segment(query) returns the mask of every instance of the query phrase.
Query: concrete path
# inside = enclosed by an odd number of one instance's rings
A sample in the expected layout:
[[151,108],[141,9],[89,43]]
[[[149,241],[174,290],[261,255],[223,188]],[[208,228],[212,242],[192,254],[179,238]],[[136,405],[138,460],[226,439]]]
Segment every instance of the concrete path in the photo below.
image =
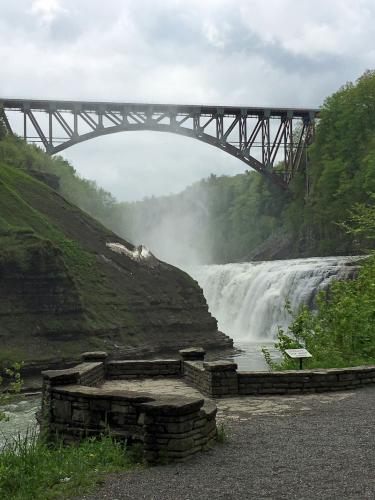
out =
[[92,500],[117,499],[146,500],[215,500],[289,499],[302,500],[371,500],[375,499],[375,388],[371,387],[353,392],[348,392],[290,397],[249,397],[218,400],[219,411],[218,420],[225,422],[229,435],[228,441],[186,463],[164,466],[159,466],[109,477],[103,487],[93,495],[85,498]]

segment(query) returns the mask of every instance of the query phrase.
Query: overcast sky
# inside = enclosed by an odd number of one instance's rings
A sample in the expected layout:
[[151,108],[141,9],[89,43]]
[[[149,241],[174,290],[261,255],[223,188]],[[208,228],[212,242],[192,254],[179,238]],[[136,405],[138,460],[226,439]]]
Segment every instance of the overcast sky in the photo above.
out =
[[[319,106],[327,96],[348,80],[354,80],[367,69],[375,67],[375,0],[85,0],[1,0],[0,33],[0,97],[10,97],[182,103],[293,106]],[[216,149],[193,140],[174,135],[151,132],[130,132],[94,139],[62,152],[83,176],[94,179],[121,200],[137,199],[154,194],[166,194],[182,190],[185,186],[211,173],[228,174],[244,171],[245,164]]]

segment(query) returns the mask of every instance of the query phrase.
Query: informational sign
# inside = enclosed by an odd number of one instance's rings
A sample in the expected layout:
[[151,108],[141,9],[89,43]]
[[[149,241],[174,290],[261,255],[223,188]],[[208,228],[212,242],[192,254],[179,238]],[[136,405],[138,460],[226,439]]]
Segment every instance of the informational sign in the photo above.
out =
[[306,349],[302,348],[298,349],[286,349],[285,352],[290,358],[296,359],[307,358],[311,358],[312,356]]

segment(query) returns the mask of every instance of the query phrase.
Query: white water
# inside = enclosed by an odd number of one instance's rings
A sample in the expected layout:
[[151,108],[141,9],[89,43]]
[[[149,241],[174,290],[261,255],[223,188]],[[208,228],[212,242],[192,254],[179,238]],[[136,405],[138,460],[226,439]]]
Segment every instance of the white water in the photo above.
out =
[[26,396],[20,395],[16,400],[11,403],[1,407],[1,409],[5,414],[9,420],[1,423],[0,430],[0,451],[6,443],[10,443],[20,437],[25,436],[26,433],[32,433],[37,431],[36,413],[39,409],[41,400],[41,396],[39,395],[24,397]]
[[355,261],[356,257],[327,257],[323,258],[298,259],[278,261],[241,263],[220,265],[199,266],[189,269],[189,273],[198,281],[204,292],[210,311],[218,321],[219,329],[234,339],[236,343],[251,342],[271,342],[276,336],[278,325],[286,329],[291,319],[285,308],[285,301],[289,300],[295,312],[302,303],[312,306],[316,295],[318,291],[325,288],[335,278],[343,278],[348,272],[348,264]]

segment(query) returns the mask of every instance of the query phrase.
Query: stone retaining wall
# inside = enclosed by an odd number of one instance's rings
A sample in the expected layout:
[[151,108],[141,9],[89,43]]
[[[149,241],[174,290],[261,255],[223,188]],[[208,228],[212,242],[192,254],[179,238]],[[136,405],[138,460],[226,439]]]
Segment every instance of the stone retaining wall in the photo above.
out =
[[94,362],[90,363],[86,362],[79,365],[81,367],[78,378],[77,383],[87,386],[97,386],[103,383],[105,379],[105,367],[104,363],[100,362]]
[[[94,356],[94,352],[82,357],[91,360],[66,370],[54,370],[43,372],[43,387],[42,408],[39,418],[41,430],[48,439],[52,440],[59,436],[65,442],[77,441],[89,436],[98,436],[109,433],[116,438],[142,442],[144,457],[150,463],[165,461],[183,461],[195,454],[212,446],[216,438],[216,405],[201,398],[191,398],[165,395],[155,396],[137,392],[109,389],[100,386],[108,375],[112,378],[132,378],[142,376],[181,376],[181,362],[177,360],[163,360],[136,362],[107,362],[105,357]],[[95,359],[102,359],[102,361],[91,361]]]
[[199,390],[204,394],[210,395],[211,389],[209,374],[203,367],[203,362],[197,361],[184,361],[184,376],[186,381]]
[[108,362],[106,366],[106,375],[108,379],[124,379],[145,378],[162,376],[166,376],[170,377],[175,376],[181,376],[181,360],[170,359],[172,360],[136,360],[114,361]]
[[375,366],[362,366],[358,367],[318,370],[283,371],[279,372],[238,372],[238,394],[243,395],[284,394],[288,394],[350,390],[355,389],[370,384],[375,383]]
[[42,372],[44,383],[55,385],[62,383],[63,384],[77,384],[89,386],[96,386],[103,383],[106,375],[105,370],[105,364],[102,362],[84,362],[76,366],[63,370],[51,370]]
[[202,393],[212,397],[219,397],[232,395],[238,393],[238,381],[236,369],[238,367],[235,363],[219,361],[215,362],[185,361],[184,364],[184,374],[187,381],[191,384],[199,389]]
[[362,366],[346,368],[283,371],[263,372],[238,372],[236,364],[229,361],[206,362],[202,361],[184,361],[183,369],[186,381],[199,389],[202,393],[212,397],[218,397],[242,395],[263,395],[323,392],[343,390],[350,390],[370,384],[375,383],[375,366]]

